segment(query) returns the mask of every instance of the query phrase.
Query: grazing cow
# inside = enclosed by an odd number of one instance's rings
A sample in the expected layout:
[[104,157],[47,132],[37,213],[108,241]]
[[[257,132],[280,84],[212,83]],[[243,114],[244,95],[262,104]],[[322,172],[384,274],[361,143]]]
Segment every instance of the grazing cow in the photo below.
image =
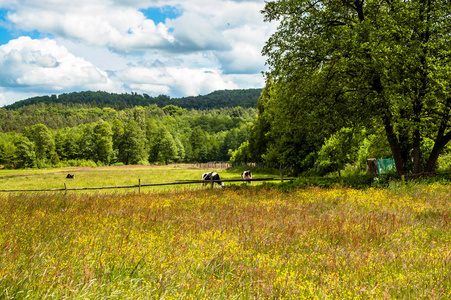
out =
[[69,179],[74,179],[74,174],[69,174],[65,177]]
[[251,181],[248,179],[252,179],[252,175],[250,171],[248,170],[246,171],[244,171],[241,176],[244,181],[245,179],[247,183],[250,184],[251,184]]
[[220,186],[224,186],[224,183],[218,180],[220,180],[219,174],[215,172],[209,172],[207,173],[203,173],[202,176],[202,180],[206,182],[201,183],[201,186],[208,186],[209,182],[212,180],[216,181],[215,183]]

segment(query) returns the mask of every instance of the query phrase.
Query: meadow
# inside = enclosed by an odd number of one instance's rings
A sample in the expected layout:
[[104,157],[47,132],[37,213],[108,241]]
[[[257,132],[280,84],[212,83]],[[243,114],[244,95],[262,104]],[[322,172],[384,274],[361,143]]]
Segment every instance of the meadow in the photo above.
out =
[[[208,171],[191,167],[191,165],[172,165],[168,166],[128,166],[116,167],[82,168],[46,169],[12,170],[0,170],[0,190],[13,189],[47,189],[64,188],[64,184],[69,188],[99,187],[112,186],[119,186],[138,185],[139,181],[143,184],[177,182],[183,180],[200,180],[202,173]],[[143,187],[142,190],[147,191],[156,191],[187,190],[196,189],[200,186],[199,185],[181,185],[154,187]],[[239,171],[214,170],[220,173],[222,179],[240,179],[240,175]],[[138,192],[138,188],[130,188],[125,190],[114,190],[117,192],[127,192],[134,191]],[[253,173],[257,177],[271,177],[271,174]],[[76,175],[74,179],[66,179],[68,173]],[[109,194],[112,190],[106,190]],[[102,192],[98,190],[94,192]]]
[[[388,188],[357,190],[343,187],[327,188],[307,187],[286,191],[261,185],[238,185],[217,189],[165,190],[127,191],[103,193],[0,193],[0,299],[283,299],[449,299],[451,295],[451,207],[450,203],[451,189],[447,184],[397,184]],[[237,177],[226,172],[226,177]],[[15,176],[3,180],[16,180]]]

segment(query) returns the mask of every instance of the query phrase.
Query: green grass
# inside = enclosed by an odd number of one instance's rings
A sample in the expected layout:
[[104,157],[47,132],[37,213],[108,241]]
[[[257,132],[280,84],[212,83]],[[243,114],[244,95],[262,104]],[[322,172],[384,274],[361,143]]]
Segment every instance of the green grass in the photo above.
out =
[[[199,189],[188,191],[125,193],[22,193],[0,194],[0,299],[450,299],[451,292],[451,186],[438,184],[415,184],[388,189],[308,188],[286,191],[253,186],[249,188]],[[91,179],[101,181],[101,170],[92,170]],[[182,170],[174,169],[172,177],[178,179]],[[188,178],[199,170],[185,170]],[[237,175],[223,172],[226,178]]]
[[67,171],[68,172],[75,168],[54,168],[50,169],[0,169],[0,178],[3,177],[7,177],[23,175],[40,174],[52,173],[59,172],[63,171],[63,172]]
[[[91,169],[83,168],[51,169],[40,170],[36,169],[24,170],[0,170],[0,190],[11,189],[47,189],[64,188],[64,184],[69,188],[117,186],[138,185],[139,181],[144,184],[175,182],[182,180],[201,180],[201,174],[207,171],[199,169],[169,166],[126,166],[124,167],[115,167],[95,168]],[[152,190],[156,191],[179,190],[187,190],[199,188],[200,184],[191,184],[189,185],[180,185],[157,187],[142,187],[142,191]],[[214,170],[219,173],[222,179],[240,179],[241,172],[235,170],[228,171],[224,170]],[[254,178],[271,177],[271,174],[255,173]],[[74,179],[65,179],[68,173],[76,175]],[[127,189],[115,190],[118,191],[138,191],[138,188]],[[241,185],[239,182],[226,185]],[[110,190],[93,190],[96,191],[106,191],[111,192]],[[254,185],[261,184],[256,182]]]

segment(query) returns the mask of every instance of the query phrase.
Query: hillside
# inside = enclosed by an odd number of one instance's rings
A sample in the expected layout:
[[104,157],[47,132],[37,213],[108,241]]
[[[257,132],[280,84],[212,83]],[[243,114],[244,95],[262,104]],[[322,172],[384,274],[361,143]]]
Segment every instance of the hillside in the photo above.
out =
[[140,95],[136,93],[126,94],[116,94],[99,91],[95,92],[89,91],[71,93],[58,95],[33,97],[28,99],[19,101],[4,107],[9,110],[16,110],[22,107],[41,103],[48,104],[82,104],[98,108],[108,107],[119,109],[131,108],[135,106],[146,106],[155,104],[159,107],[163,107],[169,105],[175,105],[187,109],[205,110],[206,109],[218,109],[226,107],[233,107],[240,106],[244,108],[255,108],[262,89],[246,89],[244,90],[228,90],[216,91],[206,95],[193,96],[180,98],[174,98],[164,95],[160,95],[156,97],[152,97],[146,94]]

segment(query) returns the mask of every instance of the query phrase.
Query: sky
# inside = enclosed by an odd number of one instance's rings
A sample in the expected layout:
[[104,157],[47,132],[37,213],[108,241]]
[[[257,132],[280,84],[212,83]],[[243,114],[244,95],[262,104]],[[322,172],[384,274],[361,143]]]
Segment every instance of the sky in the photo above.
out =
[[204,95],[216,90],[261,88],[265,85],[262,72],[266,70],[265,59],[260,53],[264,45],[278,24],[264,22],[261,11],[264,7],[264,0],[0,0],[0,107],[31,97],[91,90],[115,93],[134,93],[156,96],[162,94],[174,97]]

